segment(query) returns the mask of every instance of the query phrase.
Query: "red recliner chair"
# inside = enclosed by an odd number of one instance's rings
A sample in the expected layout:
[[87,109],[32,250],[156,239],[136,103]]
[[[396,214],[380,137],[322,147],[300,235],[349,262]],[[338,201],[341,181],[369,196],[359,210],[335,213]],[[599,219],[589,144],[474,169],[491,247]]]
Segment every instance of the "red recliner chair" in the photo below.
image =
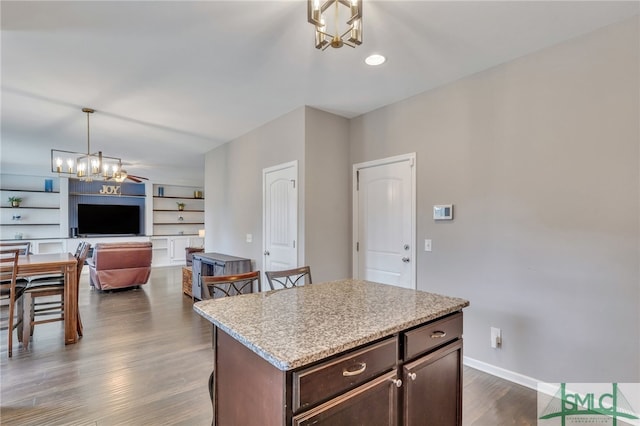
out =
[[108,290],[138,286],[147,283],[151,272],[152,242],[127,242],[125,243],[99,243],[95,245],[92,257],[87,260],[90,274],[90,285],[100,290]]

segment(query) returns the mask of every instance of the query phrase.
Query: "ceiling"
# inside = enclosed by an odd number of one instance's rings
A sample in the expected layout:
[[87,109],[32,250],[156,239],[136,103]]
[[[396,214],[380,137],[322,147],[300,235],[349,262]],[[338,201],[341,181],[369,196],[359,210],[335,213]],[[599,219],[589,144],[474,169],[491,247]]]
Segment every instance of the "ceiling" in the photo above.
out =
[[[91,116],[91,151],[101,150],[105,155],[122,157],[130,174],[146,176],[157,182],[201,182],[204,174],[204,153],[305,104],[350,118],[638,14],[640,2],[550,1],[364,1],[362,46],[318,51],[313,46],[313,27],[306,22],[306,1],[80,1],[1,1],[1,23],[1,172],[50,175],[50,148],[86,152],[86,117],[81,107],[93,107],[97,112]],[[385,54],[388,62],[376,68],[365,65],[363,59],[373,52]]]

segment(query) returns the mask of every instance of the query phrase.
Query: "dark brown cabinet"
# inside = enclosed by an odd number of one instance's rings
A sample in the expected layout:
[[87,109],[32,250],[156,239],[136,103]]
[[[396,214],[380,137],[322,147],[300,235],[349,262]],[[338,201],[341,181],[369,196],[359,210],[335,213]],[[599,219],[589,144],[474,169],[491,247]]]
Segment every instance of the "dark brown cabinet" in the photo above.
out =
[[461,372],[462,358],[462,341],[458,340],[419,358],[403,366],[403,426],[457,426],[462,424],[461,414],[462,402],[461,393],[462,376]]
[[[214,326],[214,396],[215,425],[250,424],[306,426],[311,425],[352,426],[356,425],[457,426],[462,425],[462,312],[457,312],[403,331],[313,364],[287,371],[281,371],[258,356],[219,328]],[[253,401],[251,410],[242,409],[248,401]]]

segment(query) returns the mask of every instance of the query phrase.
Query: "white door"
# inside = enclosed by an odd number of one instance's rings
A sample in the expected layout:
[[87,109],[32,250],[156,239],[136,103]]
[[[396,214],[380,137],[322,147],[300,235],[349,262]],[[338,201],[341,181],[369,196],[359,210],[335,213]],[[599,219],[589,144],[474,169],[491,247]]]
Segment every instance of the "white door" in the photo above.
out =
[[297,161],[292,162],[269,168],[263,170],[263,233],[264,248],[263,271],[288,269],[297,267],[298,258],[297,251],[298,204],[297,199],[298,184],[297,177]]
[[354,236],[355,246],[353,268],[355,278],[395,285],[412,289],[416,289],[415,272],[415,197],[415,153],[377,161],[354,165]]

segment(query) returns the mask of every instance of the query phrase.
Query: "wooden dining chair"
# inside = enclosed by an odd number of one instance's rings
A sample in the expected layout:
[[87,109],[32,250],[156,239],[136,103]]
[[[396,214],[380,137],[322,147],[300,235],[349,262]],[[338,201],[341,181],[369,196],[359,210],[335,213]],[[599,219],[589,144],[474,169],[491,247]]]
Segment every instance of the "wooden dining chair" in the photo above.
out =
[[19,249],[19,255],[25,255],[30,254],[31,250],[31,241],[20,241],[18,242],[4,242],[0,244],[0,246],[3,250],[8,249],[6,250],[13,249]]
[[[25,312],[25,326],[29,326],[29,337],[25,336],[23,339],[23,345],[28,348],[29,338],[33,334],[35,325],[58,321],[64,321],[65,309],[64,292],[65,278],[63,274],[46,277],[41,277],[30,281],[24,293],[24,307],[29,310]],[[76,271],[77,275],[76,285],[78,285],[83,267],[92,245],[86,242],[81,242],[78,247],[74,256],[77,261]],[[80,336],[82,336],[82,325],[79,313],[78,318],[77,330]],[[28,314],[28,324],[26,324]]]
[[[202,300],[211,299],[218,297],[228,297],[253,292],[253,288],[254,282],[257,282],[257,291],[261,293],[261,276],[260,271],[255,271],[230,275],[208,276],[201,276],[202,290],[201,296]],[[215,419],[215,406],[214,401],[215,397],[214,372],[212,371],[209,378],[208,386]],[[215,344],[213,349],[215,352]]]
[[17,278],[18,262],[20,250],[13,247],[13,249],[0,249],[0,297],[2,308],[2,329],[8,329],[8,357],[12,357],[13,330],[17,328],[19,334],[23,325],[23,306],[22,299],[26,285],[23,283],[17,284]]
[[[27,255],[31,253],[31,241],[15,241],[13,242],[4,242],[0,243],[0,250],[9,250],[16,249],[19,251],[19,255],[22,256]],[[26,285],[30,281],[26,278],[22,278],[18,276],[15,283],[19,286]]]
[[233,296],[241,294],[253,292],[253,288],[254,282],[257,282],[257,291],[261,292],[261,282],[260,271],[254,271],[245,273],[231,275],[209,276],[201,276],[202,290],[202,299],[212,299],[218,297],[224,297]]
[[283,288],[290,288],[305,284],[312,284],[312,279],[309,265],[301,267],[287,270],[271,271],[266,271],[265,274],[271,290],[276,289],[276,286]]

